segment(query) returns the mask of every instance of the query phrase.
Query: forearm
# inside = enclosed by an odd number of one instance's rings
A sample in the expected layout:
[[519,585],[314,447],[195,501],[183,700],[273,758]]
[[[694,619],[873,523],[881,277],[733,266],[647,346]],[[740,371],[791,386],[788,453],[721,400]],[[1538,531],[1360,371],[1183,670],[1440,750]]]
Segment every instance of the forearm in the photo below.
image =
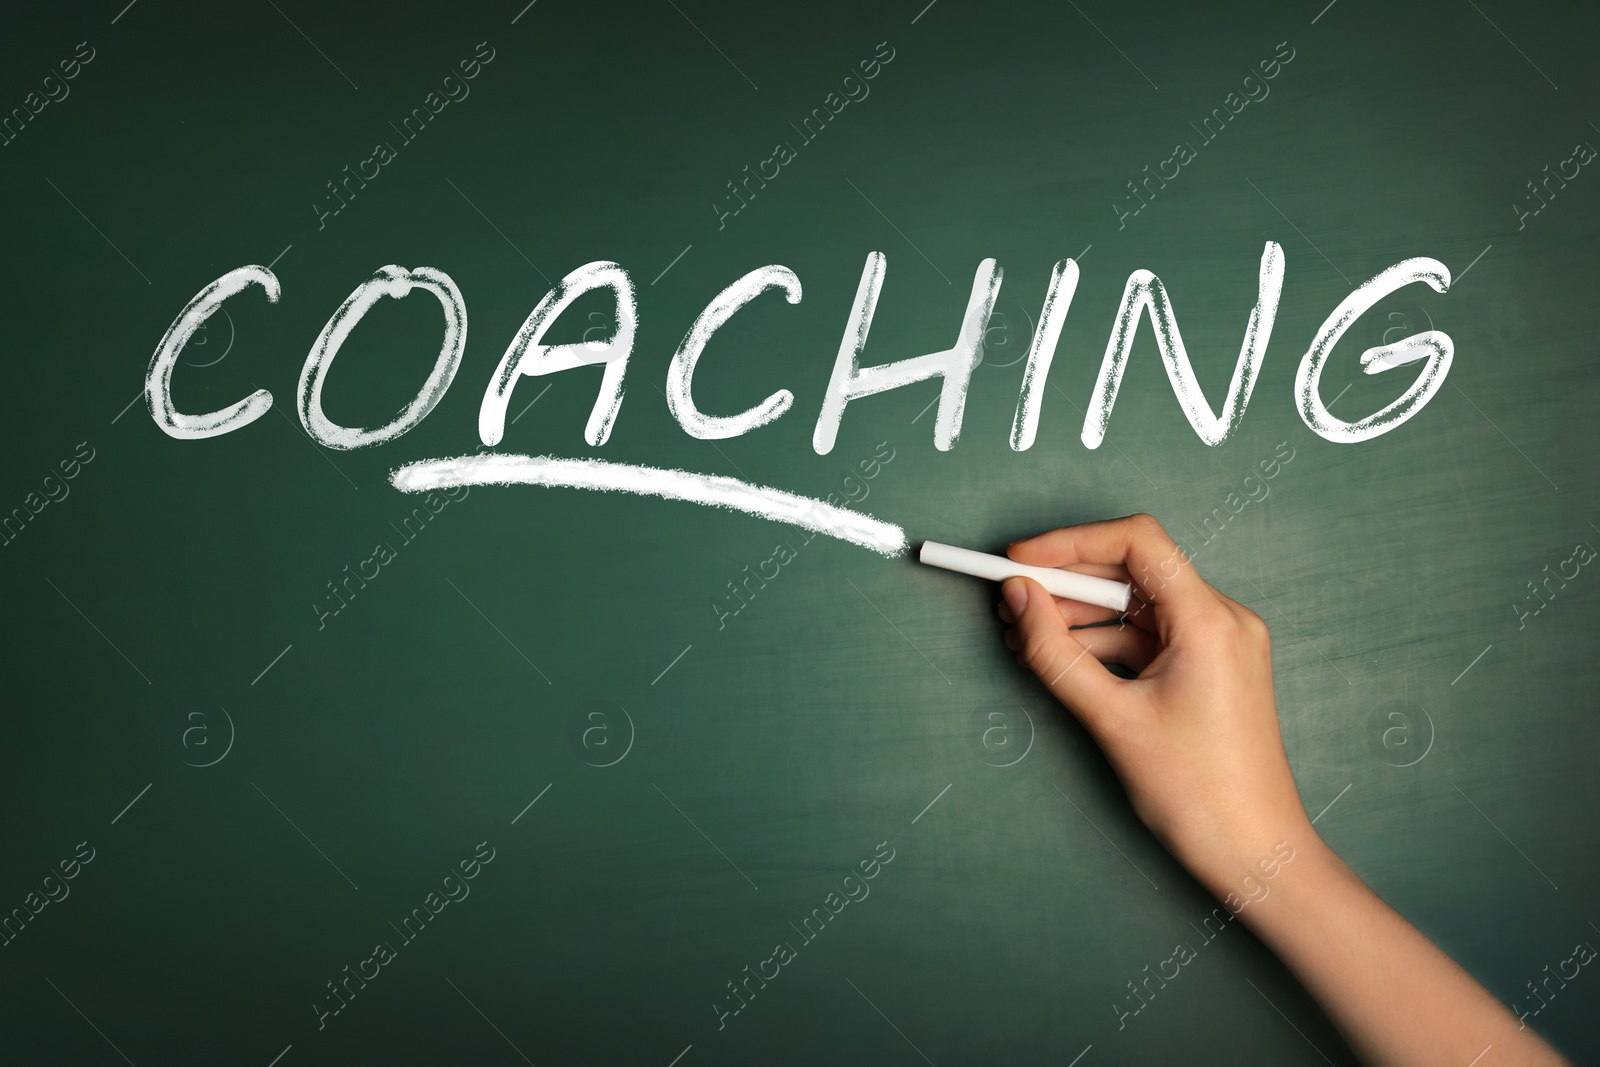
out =
[[[1061,567],[1132,583],[1137,600],[1121,618],[1084,603],[1054,598],[1029,577],[1012,578],[1002,586],[1006,644],[1089,730],[1114,766],[1139,817],[1185,867],[1273,950],[1316,998],[1362,1059],[1373,1066],[1501,1067],[1510,1064],[1561,1065],[1564,1061],[1437,947],[1386,905],[1321,841],[1305,812],[1282,744],[1271,670],[1271,636],[1262,618],[1205,583],[1182,548],[1148,514],[1057,530],[1008,546],[1009,557],[1030,566]],[[1137,674],[1132,680],[1111,675],[1103,664],[1121,664]]]
[[1376,1067],[1430,1065],[1466,1067],[1492,1046],[1494,1064],[1562,1065],[1565,1061],[1442,951],[1377,896],[1313,831],[1295,843],[1295,859],[1280,870],[1267,896],[1244,907],[1238,917],[1298,976],[1364,1061]]

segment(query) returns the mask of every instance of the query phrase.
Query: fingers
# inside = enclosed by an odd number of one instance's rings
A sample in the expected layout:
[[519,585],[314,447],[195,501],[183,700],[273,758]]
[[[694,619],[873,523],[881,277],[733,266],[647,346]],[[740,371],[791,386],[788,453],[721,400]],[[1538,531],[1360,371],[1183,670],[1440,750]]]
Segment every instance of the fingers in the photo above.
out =
[[[1121,617],[1113,610],[1086,604],[1066,598],[1054,597],[1056,607],[1069,627],[1089,625],[1114,621]],[[996,612],[1001,621],[1013,626],[1017,620],[1016,615],[1002,599],[996,606]]]
[[[1116,663],[1141,672],[1160,651],[1160,642],[1155,634],[1126,618],[1116,625],[1117,617],[1092,606],[1057,598],[1056,607],[1075,639],[1103,663]],[[1006,631],[1005,642],[1010,651],[1017,652],[1022,649],[1022,637],[1016,629]],[[1006,624],[1016,624],[1017,616],[1003,600],[997,607],[997,614]]]
[[[1130,602],[1129,610],[1123,614],[1107,609],[1065,598],[1053,597],[1056,607],[1069,627],[1089,626],[1120,621],[1154,634],[1157,630],[1154,614],[1144,602],[1136,597]],[[1016,615],[1002,599],[996,606],[996,613],[1002,622],[1012,626],[1017,622]]]
[[1107,728],[1108,721],[1126,702],[1122,688],[1126,683],[1112,675],[1077,637],[1086,631],[1071,631],[1049,594],[1035,581],[1025,578],[1011,578],[1001,588],[1017,621],[1015,639],[1018,658],[1097,736]]
[[1161,650],[1157,636],[1132,624],[1099,626],[1072,631],[1072,636],[1102,663],[1119,664],[1135,672],[1142,672]]
[[[1068,617],[1069,627],[1119,618],[1119,613],[1085,605],[1080,602],[1058,597],[1057,602],[1063,605],[1064,617]],[[1157,632],[1156,617],[1135,586],[1128,605],[1120,616],[1153,633]],[[1122,564],[1096,564],[1082,563],[1064,569],[1116,581],[1132,584],[1132,579],[1127,567]],[[1087,609],[1068,614],[1064,608],[1070,603]]]
[[[1069,627],[1101,623],[1121,619],[1154,633],[1158,630],[1155,614],[1135,590],[1126,609],[1121,612],[1058,596],[1054,599]],[[1121,565],[1093,565],[1086,564],[1062,569],[1132,584],[1126,567]],[[997,612],[1002,621],[1012,625],[1017,621],[1003,599],[997,605]]]
[[1147,603],[1158,606],[1161,622],[1184,622],[1204,607],[1216,603],[1215,597],[1184,552],[1152,516],[1140,514],[1124,518],[1057,529],[1010,545],[1007,553],[1012,560],[1037,566],[1080,568],[1084,564],[1124,565],[1140,597]]

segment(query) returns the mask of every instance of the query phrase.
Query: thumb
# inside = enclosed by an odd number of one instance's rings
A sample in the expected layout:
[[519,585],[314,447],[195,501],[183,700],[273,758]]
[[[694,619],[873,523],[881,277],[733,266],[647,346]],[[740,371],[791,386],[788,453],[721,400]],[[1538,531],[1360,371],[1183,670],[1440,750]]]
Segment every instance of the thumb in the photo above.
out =
[[1051,595],[1032,579],[1015,576],[1002,584],[1002,594],[1015,616],[1020,645],[1017,656],[1046,686],[1056,698],[1069,708],[1095,734],[1117,700],[1121,680],[1112,675],[1088,649],[1074,637]]

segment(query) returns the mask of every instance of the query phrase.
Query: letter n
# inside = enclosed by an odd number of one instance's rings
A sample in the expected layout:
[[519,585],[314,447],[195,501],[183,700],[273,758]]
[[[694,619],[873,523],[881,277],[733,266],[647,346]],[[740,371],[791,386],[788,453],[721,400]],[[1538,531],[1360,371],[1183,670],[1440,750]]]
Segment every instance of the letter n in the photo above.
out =
[[1281,246],[1268,240],[1260,262],[1257,301],[1247,321],[1241,350],[1220,416],[1213,413],[1196,378],[1161,280],[1148,270],[1137,270],[1129,276],[1080,436],[1087,448],[1096,449],[1103,442],[1142,312],[1149,312],[1156,342],[1173,389],[1192,427],[1206,444],[1214,446],[1226,439],[1241,421],[1255,384],[1261,359],[1271,335],[1283,283],[1284,261]]

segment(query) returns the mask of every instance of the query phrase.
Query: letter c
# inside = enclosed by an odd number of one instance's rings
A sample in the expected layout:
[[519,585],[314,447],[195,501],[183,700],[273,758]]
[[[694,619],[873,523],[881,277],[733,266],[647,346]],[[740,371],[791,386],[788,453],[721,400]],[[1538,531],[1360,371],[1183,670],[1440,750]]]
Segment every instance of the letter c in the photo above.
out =
[[154,353],[146,377],[145,396],[153,421],[172,438],[193,440],[217,436],[243,427],[261,416],[272,406],[272,396],[267,390],[259,389],[244,399],[226,407],[203,415],[191,415],[177,411],[171,397],[171,380],[178,358],[195,331],[229,298],[252,284],[261,285],[270,303],[277,303],[281,293],[280,282],[267,267],[248,265],[233,270],[213,281],[193,298],[169,327]]
[[665,393],[671,412],[685,431],[695,438],[715,440],[740,436],[781,417],[793,403],[793,394],[785,388],[773,393],[758,405],[738,415],[724,417],[705,415],[695,408],[691,395],[691,381],[697,362],[712,334],[730,319],[738,309],[769,288],[781,288],[789,304],[798,304],[802,296],[800,281],[790,269],[781,265],[769,265],[750,272],[732,283],[712,300],[697,319],[679,347],[670,365]]

